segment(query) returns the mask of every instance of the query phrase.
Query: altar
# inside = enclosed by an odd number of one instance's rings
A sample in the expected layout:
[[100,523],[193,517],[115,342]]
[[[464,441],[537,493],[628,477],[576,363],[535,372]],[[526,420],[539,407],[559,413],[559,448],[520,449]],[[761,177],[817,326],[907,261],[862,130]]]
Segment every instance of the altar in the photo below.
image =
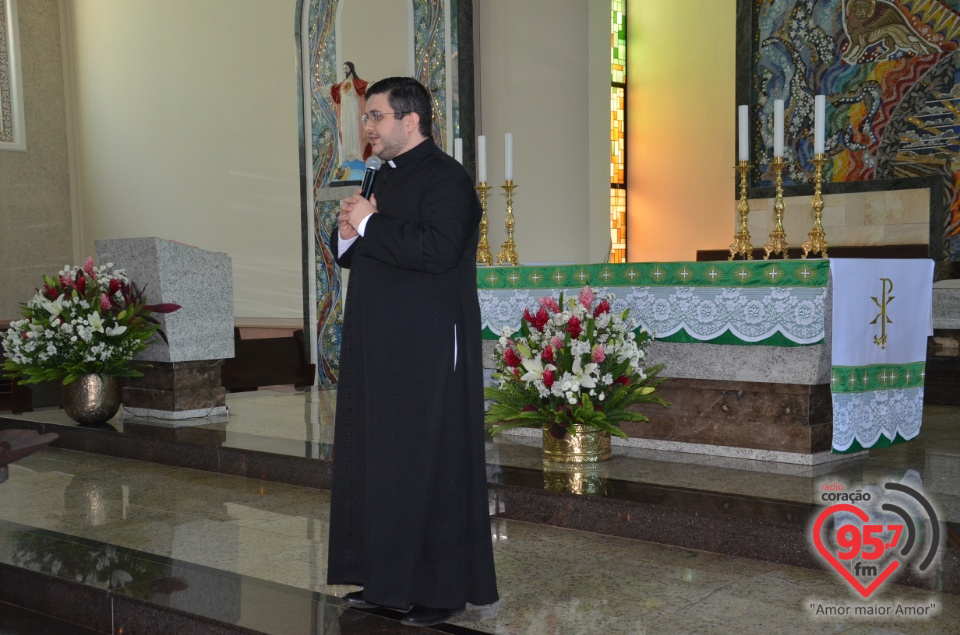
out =
[[[670,378],[658,390],[671,405],[667,410],[652,406],[643,410],[650,422],[622,424],[630,438],[613,441],[636,447],[811,465],[847,457],[868,447],[908,440],[920,432],[925,344],[931,314],[932,262],[928,260],[881,260],[813,259],[716,262],[678,262],[479,268],[477,278],[488,372],[493,367],[492,350],[504,326],[517,329],[524,308],[537,306],[538,297],[576,294],[586,284],[599,293],[614,293],[613,312],[626,310],[656,338],[647,346],[647,361],[666,364],[661,376]],[[921,325],[908,327],[922,348],[909,359],[884,360],[879,346],[874,346],[885,363],[833,365],[833,332],[836,324],[833,291],[839,263],[868,263],[855,274],[862,293],[845,294],[857,299],[841,303],[843,315],[872,310],[891,284],[899,294],[915,288],[927,300],[897,301],[897,337],[904,336],[907,319]],[[857,325],[868,341],[889,329],[886,312],[883,321],[870,327],[870,318]],[[870,422],[851,422],[851,408],[860,409],[869,396]],[[895,421],[882,408],[895,402]],[[835,431],[835,412],[844,428]],[[912,271],[906,263],[920,263]],[[866,441],[853,438],[860,432]]]

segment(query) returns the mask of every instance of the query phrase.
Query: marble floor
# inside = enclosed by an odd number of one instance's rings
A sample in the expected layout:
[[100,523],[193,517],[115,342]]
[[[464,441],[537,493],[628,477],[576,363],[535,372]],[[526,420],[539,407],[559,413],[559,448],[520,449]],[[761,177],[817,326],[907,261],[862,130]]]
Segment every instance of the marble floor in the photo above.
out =
[[[417,631],[400,629],[390,611],[380,616],[385,622],[364,622],[356,610],[345,611],[336,598],[353,588],[324,585],[329,494],[326,490],[51,447],[10,465],[9,480],[0,486],[0,561],[108,588],[149,588],[153,598],[163,594],[170,606],[206,579],[201,601],[218,618],[258,632],[282,635]],[[546,634],[733,633],[956,633],[960,616],[960,596],[888,583],[864,601],[835,572],[787,565],[495,517],[491,521],[501,601],[491,607],[469,607],[438,630],[450,633]],[[933,407],[926,409],[923,434],[914,442],[815,467],[787,466],[621,448],[613,460],[601,468],[600,478],[729,493],[765,499],[816,504],[822,482],[842,482],[855,489],[910,474],[919,481],[948,527],[960,519],[960,408]],[[313,391],[305,393],[262,392],[230,395],[230,422],[211,422],[221,445],[318,458],[329,457],[334,394]],[[504,438],[487,445],[491,472],[506,466],[542,468],[539,451],[528,440]],[[319,597],[323,610],[279,606],[292,588]],[[120,432],[143,424],[119,417],[110,424]],[[64,416],[54,410],[24,416],[57,422]],[[892,613],[882,616],[851,615],[858,607]],[[927,612],[922,618],[898,615],[897,610]]]

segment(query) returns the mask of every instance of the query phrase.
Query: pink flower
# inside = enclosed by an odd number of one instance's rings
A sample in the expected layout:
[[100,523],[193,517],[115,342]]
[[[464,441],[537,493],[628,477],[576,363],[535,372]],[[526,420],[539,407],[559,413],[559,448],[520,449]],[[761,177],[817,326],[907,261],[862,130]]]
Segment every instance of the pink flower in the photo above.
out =
[[504,354],[504,361],[509,367],[513,368],[517,368],[522,362],[521,358],[512,348],[508,348]]
[[580,294],[579,299],[580,304],[586,308],[589,309],[595,299],[595,297],[592,291],[588,285],[583,288]]
[[121,288],[121,284],[120,280],[116,278],[112,278],[109,282],[109,293],[111,296],[118,292]]
[[88,256],[83,265],[83,269],[86,273],[92,277],[95,275],[94,266],[94,262],[92,258]]
[[550,343],[554,350],[558,350],[563,348],[564,342],[559,336],[556,335],[551,338]]
[[567,333],[569,333],[572,339],[577,339],[582,332],[581,321],[575,317],[571,317],[565,329]]
[[594,350],[592,356],[593,362],[598,364],[603,362],[605,358],[605,350],[603,344],[598,344]]
[[106,293],[102,293],[100,297],[100,306],[103,311],[109,311],[111,308],[111,303],[110,299]]
[[553,371],[549,369],[546,369],[543,374],[542,377],[545,387],[550,388],[553,384],[555,380],[555,376]]
[[610,312],[610,306],[608,300],[602,300],[597,306],[594,310],[593,317],[597,317],[602,314]]
[[552,297],[542,297],[538,299],[540,306],[553,313],[556,313],[560,311],[560,308],[556,299]]

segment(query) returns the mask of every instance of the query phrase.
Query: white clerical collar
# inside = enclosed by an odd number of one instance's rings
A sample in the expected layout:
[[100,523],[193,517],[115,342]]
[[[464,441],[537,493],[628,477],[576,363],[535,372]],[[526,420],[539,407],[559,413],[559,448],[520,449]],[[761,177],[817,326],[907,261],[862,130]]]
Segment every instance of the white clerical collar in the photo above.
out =
[[395,168],[397,167],[393,160],[388,160],[388,164],[391,168]]

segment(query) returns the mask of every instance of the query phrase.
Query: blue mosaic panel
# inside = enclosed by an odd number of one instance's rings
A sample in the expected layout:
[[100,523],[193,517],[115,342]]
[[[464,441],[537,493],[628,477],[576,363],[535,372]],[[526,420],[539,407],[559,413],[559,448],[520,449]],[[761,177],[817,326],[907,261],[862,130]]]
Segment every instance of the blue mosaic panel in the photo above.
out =
[[438,146],[442,148],[446,147],[446,86],[444,1],[440,0],[414,0],[414,20],[415,68],[414,77],[429,89],[433,100],[433,136]]
[[317,361],[318,384],[324,386],[333,385],[336,381],[339,362],[339,338],[342,319],[342,294],[340,269],[328,247],[330,237],[336,226],[337,202],[317,201],[317,192],[328,184],[336,162],[338,149],[337,121],[333,104],[320,88],[335,81],[335,17],[339,0],[310,0],[309,17],[309,48],[308,52],[310,83],[309,99],[311,123],[311,172],[314,196],[315,258]]

